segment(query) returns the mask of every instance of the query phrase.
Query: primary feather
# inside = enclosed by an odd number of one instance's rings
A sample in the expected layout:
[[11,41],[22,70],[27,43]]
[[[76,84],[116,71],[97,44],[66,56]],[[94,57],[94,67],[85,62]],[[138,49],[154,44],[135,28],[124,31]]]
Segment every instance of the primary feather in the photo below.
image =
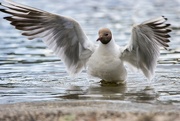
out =
[[54,53],[60,57],[65,64],[70,74],[75,74],[79,73],[86,62],[91,55],[93,51],[93,47],[92,43],[88,39],[81,27],[76,21],[71,18],[54,14],[34,8],[17,3],[13,2],[9,0],[6,0],[6,4],[0,4],[3,6],[7,8],[8,9],[0,9],[0,11],[13,15],[3,18],[9,21],[11,21],[11,25],[15,26],[16,29],[21,30],[22,30],[22,35],[27,36],[29,40],[36,38],[42,38],[45,43]]
[[163,16],[157,18],[146,21],[139,25],[134,26],[132,30],[132,33],[131,40],[124,50],[121,59],[127,62],[128,62],[135,67],[142,70],[142,71],[147,78],[150,79],[153,77],[155,68],[157,63],[158,58],[160,53],[160,46],[163,47],[169,47],[169,45],[167,43],[171,41],[168,39],[170,36],[168,33],[172,31],[168,28],[171,25],[169,24],[165,24],[165,21],[168,19]]

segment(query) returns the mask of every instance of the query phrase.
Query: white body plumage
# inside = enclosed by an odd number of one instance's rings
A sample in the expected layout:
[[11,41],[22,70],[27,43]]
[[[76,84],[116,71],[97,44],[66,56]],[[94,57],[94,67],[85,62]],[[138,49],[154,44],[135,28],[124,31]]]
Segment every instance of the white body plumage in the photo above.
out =
[[99,46],[92,55],[87,63],[87,70],[88,74],[94,76],[94,77],[98,77],[105,81],[110,82],[119,82],[121,83],[125,81],[127,76],[127,73],[122,60],[120,58],[121,55],[119,46],[113,41],[115,40],[111,40],[107,45],[101,44]]

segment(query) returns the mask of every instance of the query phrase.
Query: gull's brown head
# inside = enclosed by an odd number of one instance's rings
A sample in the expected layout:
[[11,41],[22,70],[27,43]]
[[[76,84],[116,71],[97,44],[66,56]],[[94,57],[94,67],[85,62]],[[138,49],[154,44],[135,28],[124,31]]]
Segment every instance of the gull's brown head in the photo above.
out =
[[107,44],[111,41],[112,37],[112,33],[111,33],[110,29],[106,28],[102,28],[101,30],[100,28],[98,35],[99,33],[99,39],[98,37],[97,41],[101,41],[102,44]]

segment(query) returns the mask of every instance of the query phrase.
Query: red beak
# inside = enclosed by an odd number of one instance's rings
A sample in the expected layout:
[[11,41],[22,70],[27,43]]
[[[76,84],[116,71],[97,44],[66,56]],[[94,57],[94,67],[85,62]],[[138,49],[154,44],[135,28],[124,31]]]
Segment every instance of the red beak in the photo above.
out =
[[96,41],[100,41],[102,38],[103,37],[99,37]]

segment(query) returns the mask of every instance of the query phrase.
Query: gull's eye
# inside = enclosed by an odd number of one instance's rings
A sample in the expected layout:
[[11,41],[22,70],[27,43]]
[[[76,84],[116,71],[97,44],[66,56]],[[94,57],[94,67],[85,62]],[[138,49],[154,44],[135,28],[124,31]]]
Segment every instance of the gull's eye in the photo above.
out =
[[105,34],[105,36],[108,36],[108,34]]

